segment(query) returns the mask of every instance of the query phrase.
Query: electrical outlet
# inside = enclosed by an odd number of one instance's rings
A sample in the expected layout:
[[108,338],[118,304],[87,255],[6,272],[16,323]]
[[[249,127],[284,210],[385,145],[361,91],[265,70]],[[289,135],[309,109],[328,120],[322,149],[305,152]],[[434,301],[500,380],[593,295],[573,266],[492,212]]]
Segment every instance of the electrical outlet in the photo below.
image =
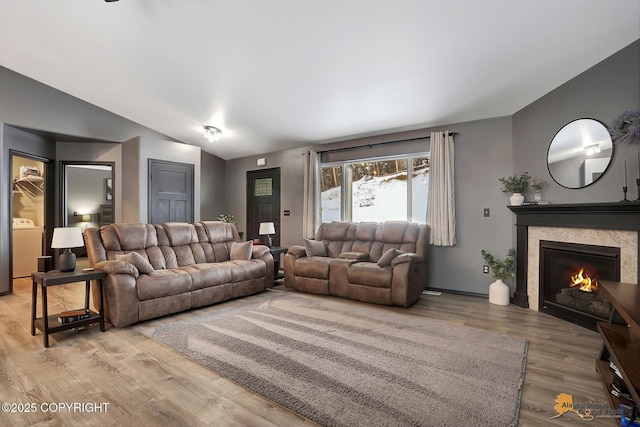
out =
[[483,265],[483,273],[485,274],[489,274],[489,266],[487,265]]
[[484,207],[483,212],[484,217],[490,217],[490,208],[485,208]]

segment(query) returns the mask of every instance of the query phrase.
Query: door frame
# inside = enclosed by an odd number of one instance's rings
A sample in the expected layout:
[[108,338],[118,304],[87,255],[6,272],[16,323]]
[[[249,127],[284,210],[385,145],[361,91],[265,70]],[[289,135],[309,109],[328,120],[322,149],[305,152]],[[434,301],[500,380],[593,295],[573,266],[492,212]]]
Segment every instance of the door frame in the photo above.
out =
[[196,169],[194,164],[164,160],[160,159],[148,158],[147,163],[147,222],[151,224],[152,212],[152,164],[162,164],[182,166],[189,168],[191,171],[191,181],[189,182],[191,194],[191,221],[187,220],[187,222],[193,223],[196,217],[195,194],[195,189]]
[[[275,213],[277,223],[275,224],[276,232],[274,235],[274,247],[281,244],[281,223],[282,223],[280,215],[282,198],[281,195],[281,167],[274,167],[276,168],[261,169],[246,171],[246,197],[245,201],[246,229],[246,234],[247,238],[251,237],[249,232],[250,228],[249,224],[250,214],[249,210],[251,207],[250,198],[253,194],[253,190],[249,187],[252,182],[250,178],[252,174],[267,173],[277,173],[278,181],[278,209]],[[279,242],[276,246],[275,242]]]
[[9,292],[0,294],[1,295],[13,293],[13,258],[15,254],[13,250],[13,179],[12,173],[14,157],[20,157],[44,163],[43,179],[44,177],[44,231],[45,237],[43,251],[43,255],[52,255],[51,242],[55,220],[54,202],[55,198],[54,191],[55,187],[54,178],[54,160],[44,157],[13,149],[9,149],[9,167],[7,171],[8,183],[9,189],[8,193],[9,221],[7,229],[11,231],[9,234],[9,252],[11,256],[9,267]]
[[60,201],[59,221],[62,228],[68,226],[67,217],[67,166],[80,165],[111,166],[112,191],[112,197],[111,201],[113,210],[115,211],[116,200],[115,169],[115,162],[111,161],[60,161],[60,179],[59,183]]

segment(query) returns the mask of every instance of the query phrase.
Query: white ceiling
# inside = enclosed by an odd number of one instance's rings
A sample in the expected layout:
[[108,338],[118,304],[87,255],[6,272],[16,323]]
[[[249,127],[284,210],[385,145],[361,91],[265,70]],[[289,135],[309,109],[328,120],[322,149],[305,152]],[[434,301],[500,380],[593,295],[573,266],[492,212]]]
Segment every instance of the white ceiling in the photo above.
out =
[[[100,0],[0,0],[0,65],[27,76],[183,142],[196,145],[224,159],[228,159],[360,136],[513,114],[526,105],[629,44],[640,38],[640,0],[149,0],[122,0],[110,3]],[[220,142],[210,144],[202,137],[202,124],[218,126],[223,132]]]

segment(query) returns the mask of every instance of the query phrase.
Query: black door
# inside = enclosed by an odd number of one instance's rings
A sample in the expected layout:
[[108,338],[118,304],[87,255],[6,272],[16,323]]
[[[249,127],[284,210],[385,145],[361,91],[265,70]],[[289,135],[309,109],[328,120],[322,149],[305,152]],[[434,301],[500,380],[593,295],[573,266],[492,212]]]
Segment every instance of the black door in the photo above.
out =
[[261,222],[273,222],[275,227],[275,233],[272,237],[273,241],[273,246],[280,246],[280,228],[279,224],[280,200],[280,168],[272,168],[263,170],[251,171],[247,171],[247,239],[255,239],[259,238],[264,243],[266,239],[265,236],[259,236],[259,226]]
[[194,203],[193,199],[194,189],[194,165],[150,159],[149,160],[149,224],[157,224],[167,222],[193,222]]

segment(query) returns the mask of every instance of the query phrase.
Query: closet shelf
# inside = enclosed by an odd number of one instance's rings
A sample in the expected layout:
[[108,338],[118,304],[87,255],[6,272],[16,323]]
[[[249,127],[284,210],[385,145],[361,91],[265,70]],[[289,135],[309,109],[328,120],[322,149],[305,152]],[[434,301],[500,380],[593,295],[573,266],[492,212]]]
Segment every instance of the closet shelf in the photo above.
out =
[[40,176],[28,176],[16,180],[14,181],[14,185],[27,183],[31,186],[41,191],[44,184],[44,178]]

